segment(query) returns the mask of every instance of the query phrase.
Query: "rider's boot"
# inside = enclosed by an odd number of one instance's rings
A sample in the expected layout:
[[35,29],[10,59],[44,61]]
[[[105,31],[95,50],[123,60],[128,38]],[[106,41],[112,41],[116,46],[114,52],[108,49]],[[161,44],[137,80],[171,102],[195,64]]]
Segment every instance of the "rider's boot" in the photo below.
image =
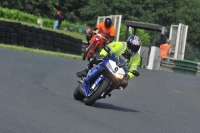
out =
[[77,77],[81,78],[82,77],[86,77],[89,70],[87,68],[84,70],[76,73]]

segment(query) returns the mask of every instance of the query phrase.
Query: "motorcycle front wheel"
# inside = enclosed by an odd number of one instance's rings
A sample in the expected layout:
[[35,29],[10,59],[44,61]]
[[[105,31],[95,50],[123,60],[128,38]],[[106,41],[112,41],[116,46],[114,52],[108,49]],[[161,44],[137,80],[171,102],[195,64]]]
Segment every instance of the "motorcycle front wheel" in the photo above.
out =
[[84,102],[85,102],[85,105],[91,106],[95,101],[101,97],[101,95],[104,91],[104,90],[108,88],[109,84],[106,80],[103,80],[102,82],[97,89],[90,97],[86,98]]
[[86,49],[83,55],[83,60],[84,60],[87,58],[85,57],[90,58],[92,57],[88,57],[88,54],[92,54],[91,55],[94,53],[90,53],[90,52],[96,44],[96,42],[93,42],[89,47],[87,50]]

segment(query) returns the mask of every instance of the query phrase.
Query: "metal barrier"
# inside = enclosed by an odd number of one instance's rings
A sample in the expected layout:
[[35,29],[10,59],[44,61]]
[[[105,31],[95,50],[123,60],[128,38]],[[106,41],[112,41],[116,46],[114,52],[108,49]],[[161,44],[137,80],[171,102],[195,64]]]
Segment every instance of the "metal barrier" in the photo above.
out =
[[200,63],[195,62],[187,60],[177,60],[173,58],[165,58],[161,60],[160,65],[160,70],[163,70],[168,71],[181,73],[185,74],[194,75],[200,76]]

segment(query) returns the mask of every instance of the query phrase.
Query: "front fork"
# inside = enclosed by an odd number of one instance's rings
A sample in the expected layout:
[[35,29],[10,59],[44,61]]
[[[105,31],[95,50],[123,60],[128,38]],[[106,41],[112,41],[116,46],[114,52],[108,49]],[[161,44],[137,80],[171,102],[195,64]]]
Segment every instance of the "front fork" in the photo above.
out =
[[98,84],[98,85],[104,80],[105,80],[110,83],[109,87],[106,89],[105,90],[102,94],[101,97],[104,97],[110,93],[113,89],[112,88],[112,84],[111,80],[107,78],[102,75],[99,77],[98,78],[95,82],[94,85]]
[[[91,87],[87,89],[89,90],[87,94],[88,98],[92,93],[93,95],[93,91],[94,93],[103,80],[105,80],[110,83],[112,82],[107,78],[102,75],[100,76],[99,76]],[[106,92],[110,89],[107,89],[111,87],[109,86],[102,95],[102,97],[105,93],[107,96],[107,93]]]
[[[89,94],[91,85],[90,84],[93,79],[97,77],[96,76],[100,74],[102,71],[102,67],[98,65],[95,69],[94,66],[88,73],[88,74],[85,80],[84,81],[84,90],[87,97],[88,95]],[[93,87],[95,87],[94,85]]]

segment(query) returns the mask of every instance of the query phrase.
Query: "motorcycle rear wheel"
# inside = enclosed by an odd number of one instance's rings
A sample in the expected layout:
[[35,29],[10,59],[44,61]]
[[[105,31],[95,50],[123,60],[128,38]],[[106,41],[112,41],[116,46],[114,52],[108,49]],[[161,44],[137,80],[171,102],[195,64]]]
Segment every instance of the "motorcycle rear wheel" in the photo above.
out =
[[85,105],[91,106],[96,100],[100,98],[102,93],[103,93],[105,89],[108,89],[106,88],[110,85],[109,84],[106,80],[103,80],[102,82],[95,92],[88,98],[86,98],[84,102],[85,102]]
[[[96,44],[96,42],[93,42],[89,47],[84,53],[83,55],[83,59],[84,61],[92,49]],[[89,58],[91,58],[90,56]]]

